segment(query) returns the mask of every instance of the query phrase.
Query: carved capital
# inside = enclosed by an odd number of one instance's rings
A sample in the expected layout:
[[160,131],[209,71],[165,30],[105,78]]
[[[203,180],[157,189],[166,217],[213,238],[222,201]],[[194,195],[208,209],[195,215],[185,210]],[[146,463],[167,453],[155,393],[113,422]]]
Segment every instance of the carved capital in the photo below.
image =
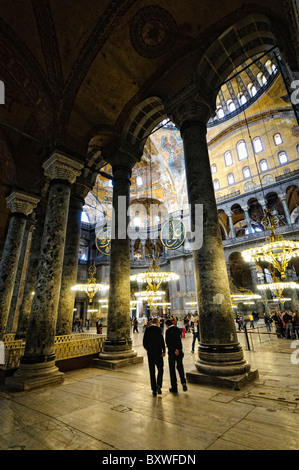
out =
[[180,130],[189,123],[196,122],[201,123],[205,126],[211,117],[215,115],[215,112],[208,101],[194,88],[189,88],[186,92],[181,94],[176,98],[169,102],[165,107],[168,114]]
[[19,191],[15,191],[10,194],[10,196],[6,198],[7,203],[7,207],[9,208],[12,213],[21,213],[27,216],[32,213],[35,207],[36,207],[40,200],[39,198],[27,194]]
[[48,160],[44,161],[43,167],[45,171],[45,175],[50,177],[51,180],[56,179],[65,180],[72,184],[74,183],[76,179],[81,173],[82,167],[83,169],[83,164],[77,161],[62,154],[58,153],[53,153]]
[[113,167],[117,167],[119,166],[126,167],[131,170],[134,166],[140,160],[142,156],[142,152],[138,146],[124,140],[119,139],[107,148],[103,149],[102,154],[104,159]]
[[85,169],[82,173],[76,180],[72,188],[72,194],[71,192],[72,197],[78,198],[83,200],[87,197],[88,193],[92,190],[95,184],[97,176],[97,172],[92,173],[91,171]]

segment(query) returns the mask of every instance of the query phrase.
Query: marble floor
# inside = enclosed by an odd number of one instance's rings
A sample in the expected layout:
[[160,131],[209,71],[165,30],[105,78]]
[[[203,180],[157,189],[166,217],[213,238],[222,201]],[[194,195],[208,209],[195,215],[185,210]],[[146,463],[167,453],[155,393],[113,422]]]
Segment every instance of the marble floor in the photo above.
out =
[[[0,389],[0,450],[84,450],[119,451],[156,450],[294,450],[299,448],[299,343],[266,335],[252,335],[251,351],[247,350],[244,334],[239,334],[239,341],[244,347],[245,357],[252,367],[259,369],[259,379],[241,391],[233,391],[188,383],[188,391],[184,392],[180,389],[177,395],[171,395],[167,360],[165,366],[163,393],[154,398],[150,389],[147,359],[142,346],[142,331],[133,334],[134,349],[144,356],[144,362],[114,371],[89,368],[65,373],[64,384],[26,392],[10,392],[2,385]],[[194,370],[194,356],[191,352],[191,333],[183,340],[185,355],[184,359],[185,371]]]

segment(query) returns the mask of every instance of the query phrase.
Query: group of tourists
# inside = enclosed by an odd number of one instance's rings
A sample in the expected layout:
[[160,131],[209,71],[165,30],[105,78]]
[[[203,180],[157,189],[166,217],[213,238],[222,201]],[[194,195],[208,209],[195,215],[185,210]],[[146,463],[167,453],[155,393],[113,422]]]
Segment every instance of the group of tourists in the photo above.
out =
[[299,339],[299,313],[294,313],[290,311],[280,312],[276,311],[271,315],[269,316],[270,322],[270,327],[274,323],[276,331],[277,337],[280,338],[295,339]]
[[[299,339],[299,313],[294,313],[290,311],[279,312],[278,310],[273,313],[264,313],[264,323],[268,333],[272,332],[273,326],[275,326],[275,332],[278,338]],[[236,322],[238,326],[238,330],[241,331],[244,329],[244,325],[249,322],[251,328],[254,328],[255,324],[253,323],[259,321],[259,316],[254,312],[249,314],[246,321],[241,313],[237,313],[236,318]]]

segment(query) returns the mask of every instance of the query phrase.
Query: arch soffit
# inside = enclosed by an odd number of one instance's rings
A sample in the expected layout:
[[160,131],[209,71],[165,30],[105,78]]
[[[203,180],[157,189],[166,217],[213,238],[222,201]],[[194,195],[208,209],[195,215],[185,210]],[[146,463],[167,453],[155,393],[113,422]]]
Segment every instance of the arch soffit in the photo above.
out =
[[[194,82],[203,95],[209,95],[214,105],[218,91],[224,82],[231,73],[240,65],[245,61],[257,54],[266,52],[273,48],[278,42],[276,37],[273,32],[273,28],[270,19],[262,14],[251,14],[229,27],[222,35],[218,37],[206,51],[201,59],[199,60],[197,68],[194,73]],[[122,138],[129,141],[133,144],[138,146],[142,150],[146,137],[167,115],[163,101],[160,97],[154,96],[146,99],[135,105],[123,129]]]
[[215,98],[222,85],[229,75],[241,64],[255,55],[269,51],[278,44],[278,40],[276,36],[273,32],[274,29],[269,18],[263,14],[251,14],[231,26],[222,35],[218,37],[206,51],[198,66],[196,74],[196,80],[197,86],[207,94]]

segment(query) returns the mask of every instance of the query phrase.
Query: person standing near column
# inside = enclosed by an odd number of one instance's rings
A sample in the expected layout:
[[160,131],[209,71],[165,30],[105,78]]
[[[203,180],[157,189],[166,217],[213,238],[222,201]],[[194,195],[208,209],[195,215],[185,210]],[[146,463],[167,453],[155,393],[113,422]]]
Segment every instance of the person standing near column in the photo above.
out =
[[166,324],[167,328],[165,336],[168,352],[169,370],[170,374],[171,388],[168,390],[173,393],[178,393],[177,380],[175,368],[176,367],[178,371],[183,389],[183,391],[187,391],[187,387],[183,363],[183,359],[184,355],[182,345],[180,331],[178,327],[174,326],[172,320],[166,320]]
[[[162,393],[163,373],[164,369],[165,345],[164,339],[159,326],[159,318],[154,318],[150,327],[148,327],[145,331],[143,339],[143,345],[147,352],[151,386],[152,392],[154,397]],[[156,377],[156,367],[158,371],[157,378]]]

